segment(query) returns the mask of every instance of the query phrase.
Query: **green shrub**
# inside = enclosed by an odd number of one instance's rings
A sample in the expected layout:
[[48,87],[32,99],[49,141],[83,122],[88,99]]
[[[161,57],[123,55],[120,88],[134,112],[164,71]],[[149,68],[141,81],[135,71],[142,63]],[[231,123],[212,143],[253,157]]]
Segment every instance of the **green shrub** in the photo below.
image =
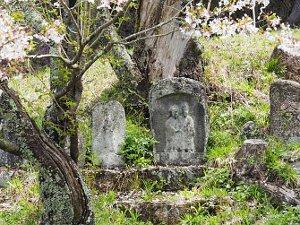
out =
[[120,152],[120,153],[123,157],[127,165],[144,166],[150,165],[152,163],[153,159],[153,155],[152,153],[155,142],[154,138],[151,135],[149,130],[139,125],[135,124],[132,120],[128,120],[126,126],[126,133],[125,142]]

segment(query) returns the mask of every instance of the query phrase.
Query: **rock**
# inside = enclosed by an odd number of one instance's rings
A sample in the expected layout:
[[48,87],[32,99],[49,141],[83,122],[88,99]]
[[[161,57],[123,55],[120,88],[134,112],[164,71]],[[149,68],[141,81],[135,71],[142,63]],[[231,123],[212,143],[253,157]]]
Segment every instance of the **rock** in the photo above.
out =
[[115,101],[111,101],[106,103],[100,103],[95,106],[93,110],[92,116],[93,132],[93,149],[97,154],[102,161],[102,166],[105,168],[115,168],[122,167],[124,163],[121,157],[117,154],[123,143],[125,136],[125,124],[126,126],[125,112],[123,106],[119,102]]
[[261,179],[261,176],[265,175],[263,173],[266,169],[264,164],[265,156],[265,152],[267,149],[268,144],[264,140],[258,139],[250,139],[245,141],[244,141],[243,145],[235,155],[235,158],[236,162],[234,168],[234,172],[238,177],[242,177],[241,176]]
[[294,141],[300,141],[300,83],[294,81],[284,80],[279,80],[271,84],[270,93],[270,125],[269,129],[271,134],[283,140]]
[[283,79],[289,80],[293,80],[300,83],[300,43],[298,40],[297,42],[293,44],[294,43],[287,44],[289,43],[279,45],[275,48],[271,57],[271,58],[278,59],[279,61],[279,65],[285,67],[286,69],[285,74],[285,78]]
[[297,189],[291,189],[282,178],[274,173],[270,172],[265,164],[266,151],[268,145],[265,141],[257,139],[252,139],[250,140],[246,140],[240,150],[236,153],[235,158],[235,163],[232,168],[233,170],[233,178],[248,183],[257,185],[263,189],[277,204],[281,204],[300,205],[300,197],[299,193]]
[[0,168],[0,188],[5,188],[7,186],[7,182],[9,182],[13,176],[14,175],[14,171],[12,170],[8,170],[7,168],[1,167]]
[[298,160],[292,163],[291,164],[297,173],[299,177],[300,175],[300,160]]
[[258,131],[257,125],[252,121],[248,121],[248,122],[244,124],[241,130],[241,137],[244,138],[248,139],[257,137],[259,132]]
[[89,177],[91,172],[95,178],[93,186],[98,190],[102,192],[114,191],[119,192],[126,192],[134,190],[143,189],[149,183],[154,184],[152,189],[159,189],[165,191],[174,191],[181,190],[192,187],[195,183],[196,179],[203,176],[203,172],[204,168],[200,166],[195,166],[165,167],[155,166],[157,167],[152,167],[137,169],[139,168],[119,171],[117,170],[111,170],[89,171],[86,172]]
[[22,162],[23,164],[23,159],[19,157],[12,154],[6,152],[0,149],[0,166],[14,167],[20,165]]
[[202,162],[206,152],[206,145],[208,137],[208,127],[207,100],[205,91],[205,87],[198,82],[187,78],[173,78],[171,79],[165,79],[158,82],[151,88],[149,97],[150,121],[151,129],[156,140],[158,141],[154,148],[154,160],[159,165],[198,165]]

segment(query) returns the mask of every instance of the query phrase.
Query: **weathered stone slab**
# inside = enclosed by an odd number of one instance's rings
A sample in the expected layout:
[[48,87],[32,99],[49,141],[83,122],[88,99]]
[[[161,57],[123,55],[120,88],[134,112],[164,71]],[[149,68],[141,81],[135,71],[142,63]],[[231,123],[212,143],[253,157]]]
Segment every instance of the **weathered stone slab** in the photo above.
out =
[[299,41],[295,41],[295,43],[288,43],[282,44],[276,47],[273,52],[272,57],[272,58],[280,60],[279,61],[280,66],[282,66],[286,68],[285,75],[285,79],[289,80],[293,80],[297,82],[300,82],[300,43]]
[[125,136],[125,126],[126,122],[125,115],[125,111],[123,107],[119,102],[115,101],[111,101],[106,103],[99,103],[94,107],[92,116],[93,130],[93,149],[97,154],[101,160],[103,168],[115,168],[123,166],[123,162],[121,156],[118,155],[118,151],[119,151],[123,143]]
[[270,112],[270,133],[278,138],[283,140],[296,141],[300,141],[300,83],[294,81],[286,80],[279,80],[271,84],[270,93],[270,103],[271,107]]
[[202,161],[205,155],[206,150],[205,149],[208,137],[208,120],[205,87],[198,82],[187,78],[173,78],[171,79],[164,79],[155,84],[151,89],[149,97],[149,103],[151,128],[155,138],[158,142],[154,148],[154,158],[156,163],[160,165],[199,165]]
[[[118,199],[114,206],[126,212],[129,210],[138,213],[140,219],[146,222],[151,221],[155,225],[178,225],[182,224],[183,217],[187,214],[192,214],[197,213],[197,209],[200,207],[209,209],[210,212],[216,212],[221,207],[233,207],[234,203],[230,197],[216,197],[207,199],[203,197],[195,195],[190,197],[184,197],[179,193],[167,192],[162,192],[160,195],[156,196],[149,200],[145,200],[143,197],[143,193],[131,193],[128,195],[124,195],[118,196]],[[219,206],[221,202],[222,206]]]
[[119,192],[125,192],[142,189],[149,183],[155,184],[151,187],[155,190],[172,191],[182,190],[186,188],[190,188],[194,186],[196,179],[203,176],[204,172],[204,167],[198,166],[191,166],[169,167],[161,167],[152,167],[137,169],[131,169],[119,171],[120,170],[109,170],[91,171],[87,171],[87,176],[93,175],[95,177],[94,182],[92,185],[102,192],[114,191]]

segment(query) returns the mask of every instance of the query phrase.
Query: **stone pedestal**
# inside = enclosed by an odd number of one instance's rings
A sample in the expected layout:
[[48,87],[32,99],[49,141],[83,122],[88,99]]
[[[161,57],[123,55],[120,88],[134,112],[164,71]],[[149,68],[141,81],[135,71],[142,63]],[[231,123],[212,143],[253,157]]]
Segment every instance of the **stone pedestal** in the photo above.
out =
[[87,171],[87,176],[91,173],[96,176],[93,184],[96,189],[102,192],[107,192],[111,191],[120,192],[132,192],[130,191],[145,189],[147,183],[151,183],[156,184],[153,188],[154,190],[159,189],[165,191],[174,191],[183,190],[189,188],[191,188],[195,185],[197,178],[203,177],[205,168],[201,166],[180,166],[176,167],[174,166],[170,167],[153,166],[145,168],[132,168],[125,170],[104,170],[102,169],[98,171]]
[[100,103],[95,106],[93,110],[92,120],[93,126],[93,149],[99,157],[101,159],[103,168],[117,168],[123,166],[123,162],[121,158],[118,153],[123,143],[125,136],[125,124],[126,126],[125,112],[123,107],[120,103],[115,101],[112,101],[107,103]]
[[202,161],[205,155],[205,149],[208,137],[208,120],[205,88],[199,82],[185,78],[174,78],[170,79],[165,79],[158,82],[150,89],[149,102],[151,129],[156,140],[158,141],[154,148],[154,158],[156,163],[160,165],[199,165]]

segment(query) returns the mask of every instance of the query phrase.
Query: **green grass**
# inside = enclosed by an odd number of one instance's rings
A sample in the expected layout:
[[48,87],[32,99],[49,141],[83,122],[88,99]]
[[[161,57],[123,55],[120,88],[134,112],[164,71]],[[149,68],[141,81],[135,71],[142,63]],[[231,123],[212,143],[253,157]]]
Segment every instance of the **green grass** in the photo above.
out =
[[112,207],[115,201],[116,195],[114,192],[111,192],[107,194],[95,194],[93,204],[95,212],[95,224],[98,225],[151,225],[151,223],[146,223],[142,222],[139,220],[139,216],[135,213],[130,211],[124,212],[117,210]]
[[0,225],[37,225],[41,214],[41,204],[39,200],[39,185],[37,181],[37,173],[33,172],[33,168],[28,167],[12,179],[7,185],[6,189],[0,189]]

